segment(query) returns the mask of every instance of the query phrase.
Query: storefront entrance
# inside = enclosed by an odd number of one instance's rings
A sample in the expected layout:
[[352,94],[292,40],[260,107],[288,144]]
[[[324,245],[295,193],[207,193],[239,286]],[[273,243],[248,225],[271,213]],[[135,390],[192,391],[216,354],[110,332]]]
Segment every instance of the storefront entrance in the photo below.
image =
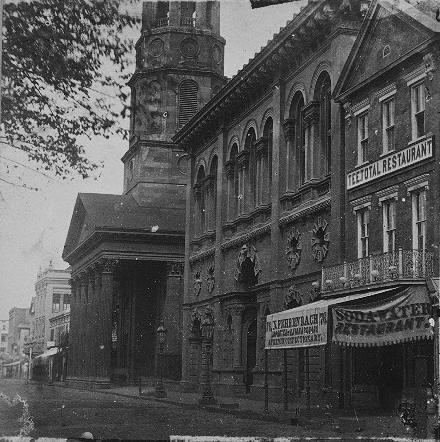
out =
[[356,347],[351,350],[351,373],[346,374],[351,377],[351,405],[356,407],[369,408],[396,409],[404,396],[411,393],[411,390],[420,386],[426,386],[433,383],[433,341],[418,341],[391,345],[380,347]]

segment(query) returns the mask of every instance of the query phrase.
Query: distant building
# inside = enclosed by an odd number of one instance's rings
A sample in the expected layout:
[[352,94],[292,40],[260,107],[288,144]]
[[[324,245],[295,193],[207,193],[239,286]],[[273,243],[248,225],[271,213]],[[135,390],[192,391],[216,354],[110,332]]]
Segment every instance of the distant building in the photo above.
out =
[[0,320],[0,354],[3,353],[7,353],[8,349],[8,340],[9,320],[7,319],[3,320]]
[[29,310],[26,308],[21,308],[13,307],[9,312],[8,353],[14,358],[18,358],[23,354],[25,337],[29,335],[30,330],[31,326],[29,315]]
[[51,263],[46,270],[38,273],[35,288],[36,295],[35,300],[31,307],[33,310],[32,335],[30,340],[32,343],[32,353],[36,356],[45,352],[50,347],[55,346],[54,339],[54,332],[51,332],[50,323],[50,319],[59,315],[70,311],[70,301],[71,289],[69,284],[70,276],[70,270],[56,270]]

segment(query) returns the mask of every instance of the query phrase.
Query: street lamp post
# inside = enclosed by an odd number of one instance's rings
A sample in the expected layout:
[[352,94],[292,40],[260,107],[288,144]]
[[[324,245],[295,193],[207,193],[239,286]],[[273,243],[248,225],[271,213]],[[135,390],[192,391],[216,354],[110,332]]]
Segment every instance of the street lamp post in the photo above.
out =
[[202,345],[202,361],[204,362],[203,367],[205,381],[203,383],[203,390],[201,399],[199,401],[200,404],[205,405],[209,405],[216,404],[217,402],[213,394],[211,386],[211,380],[210,365],[212,349],[212,343],[214,327],[214,323],[211,316],[207,315],[203,320],[201,325]]
[[164,325],[163,320],[161,320],[160,324],[157,330],[157,334],[159,342],[159,379],[156,386],[155,393],[155,397],[163,398],[168,397],[164,387],[163,380],[163,376],[164,354],[164,347],[166,339],[166,335],[167,331]]

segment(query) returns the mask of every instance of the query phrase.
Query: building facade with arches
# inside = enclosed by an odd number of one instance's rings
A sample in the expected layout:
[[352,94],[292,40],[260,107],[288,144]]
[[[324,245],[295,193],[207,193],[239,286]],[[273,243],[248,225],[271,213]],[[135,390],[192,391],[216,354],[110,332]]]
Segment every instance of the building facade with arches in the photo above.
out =
[[[322,266],[338,263],[344,251],[344,177],[341,161],[345,154],[340,128],[341,106],[330,97],[356,38],[360,25],[368,7],[368,2],[310,1],[306,7],[296,16],[197,113],[195,117],[174,136],[174,142],[191,155],[187,186],[185,265],[182,338],[182,384],[189,389],[197,388],[201,368],[202,348],[200,325],[206,316],[214,321],[212,376],[214,390],[218,393],[262,398],[264,383],[264,347],[266,315],[309,302],[320,296],[316,282],[321,280]],[[321,347],[310,351],[310,376],[312,395],[320,400],[325,396],[329,401],[336,401],[332,388],[340,376],[337,365],[330,370],[329,352]],[[290,401],[304,398],[304,352],[300,349],[289,353],[287,363]],[[271,397],[280,400],[283,380],[283,356],[275,351],[269,360],[269,387]]]

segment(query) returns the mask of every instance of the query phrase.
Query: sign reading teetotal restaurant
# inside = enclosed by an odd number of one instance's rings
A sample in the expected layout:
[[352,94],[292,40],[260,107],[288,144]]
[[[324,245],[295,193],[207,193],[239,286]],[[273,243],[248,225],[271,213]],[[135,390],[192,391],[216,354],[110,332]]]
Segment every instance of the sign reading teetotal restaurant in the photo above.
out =
[[327,341],[328,304],[324,303],[320,304],[308,309],[305,305],[302,310],[298,311],[297,309],[288,310],[267,316],[266,323],[266,332],[265,349],[277,349],[307,347],[321,345],[325,345]]
[[413,144],[402,150],[392,152],[373,163],[364,166],[354,171],[347,174],[347,189],[351,189],[389,174],[417,163],[433,156],[432,135],[427,138]]
[[421,286],[407,289],[390,298],[363,306],[335,307],[333,311],[333,341],[342,344],[353,346],[380,346],[416,340],[433,338],[433,331],[429,321],[431,313],[431,303],[425,289]]

